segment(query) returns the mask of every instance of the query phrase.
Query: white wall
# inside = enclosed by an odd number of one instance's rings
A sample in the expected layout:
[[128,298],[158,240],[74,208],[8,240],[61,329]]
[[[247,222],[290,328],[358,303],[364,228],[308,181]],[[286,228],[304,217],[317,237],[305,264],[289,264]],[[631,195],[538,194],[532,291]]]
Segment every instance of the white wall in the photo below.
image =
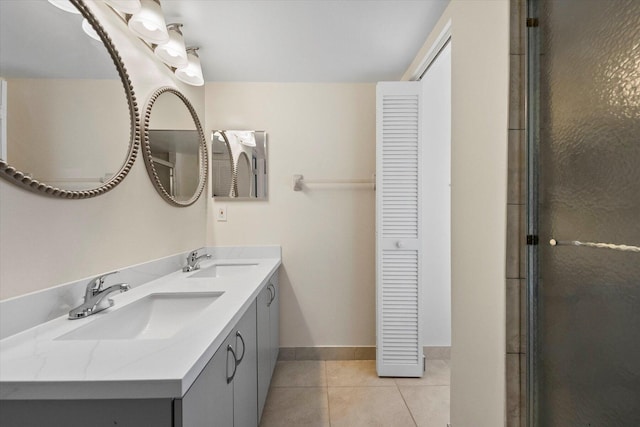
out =
[[494,427],[504,425],[505,413],[505,293],[504,288],[506,233],[507,126],[509,71],[509,4],[507,0],[452,0],[405,76],[410,76],[442,30],[447,22],[451,21],[452,45],[452,333],[451,424],[456,427]]
[[282,244],[283,266],[281,273],[281,347],[343,345],[350,346],[375,345],[375,269],[374,245],[375,195],[371,189],[355,189],[342,186],[326,187],[315,186],[304,192],[293,192],[292,187],[292,174],[302,174],[309,179],[371,178],[375,168],[375,84],[236,83],[211,83],[206,85],[206,129],[209,137],[211,129],[252,129],[268,131],[269,181],[269,200],[265,202],[226,202],[228,222],[216,222],[214,218],[215,201],[208,209],[208,245],[247,245]]
[[449,44],[438,56],[422,79],[423,109],[423,167],[422,171],[423,189],[422,209],[423,217],[423,261],[423,345],[428,346],[451,346],[451,161],[451,49]]
[[[0,300],[46,288],[69,281],[199,247],[205,244],[207,196],[189,208],[175,208],[164,202],[154,189],[148,176],[140,153],[130,173],[119,186],[102,196],[85,200],[61,200],[38,195],[21,189],[0,179]],[[160,86],[176,86],[187,95],[201,115],[204,109],[204,92],[202,88],[195,88],[178,83],[166,67],[155,60],[148,49],[138,40],[130,39],[124,23],[119,19],[109,19],[105,24],[119,50],[131,77],[141,116],[149,96]],[[95,1],[96,14],[104,15],[108,6]]]

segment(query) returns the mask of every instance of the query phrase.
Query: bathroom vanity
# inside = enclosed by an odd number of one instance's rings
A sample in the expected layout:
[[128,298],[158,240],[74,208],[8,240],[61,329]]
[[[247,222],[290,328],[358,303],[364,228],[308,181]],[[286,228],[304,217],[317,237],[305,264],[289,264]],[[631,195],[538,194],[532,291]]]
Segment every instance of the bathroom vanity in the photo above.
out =
[[144,426],[165,427],[236,426],[249,427],[258,425],[278,355],[279,305],[278,269],[281,262],[278,247],[276,257],[273,252],[267,258],[225,257],[202,261],[200,269],[192,272],[175,271],[113,297],[115,306],[84,319],[70,320],[62,316],[0,340],[0,426]]

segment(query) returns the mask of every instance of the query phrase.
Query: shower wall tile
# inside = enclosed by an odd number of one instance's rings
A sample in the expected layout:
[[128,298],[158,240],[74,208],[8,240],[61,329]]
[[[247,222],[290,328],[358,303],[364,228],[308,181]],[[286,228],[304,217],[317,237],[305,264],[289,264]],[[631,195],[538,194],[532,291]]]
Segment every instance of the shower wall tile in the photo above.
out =
[[520,303],[521,297],[520,279],[507,279],[506,298],[506,349],[507,353],[519,353],[521,345],[521,307]]
[[526,353],[527,344],[526,321],[526,279],[506,279],[506,352],[510,354]]
[[525,50],[525,34],[526,28],[522,24],[526,18],[525,0],[511,0],[510,3],[510,54],[524,54]]
[[[519,279],[519,294],[520,298],[519,302],[520,328],[520,334],[519,332],[520,339],[519,352],[524,354],[527,350],[527,311],[526,307],[527,295],[527,288],[526,279]],[[525,365],[521,365],[524,369]]]
[[521,234],[521,205],[507,205],[507,225],[506,248],[506,279],[516,279],[520,278],[521,258],[520,238]]
[[506,359],[506,375],[507,379],[506,388],[506,427],[520,427],[521,417],[521,392],[520,369],[520,363],[521,355],[517,354],[507,354]]
[[524,55],[510,55],[510,75],[509,106],[509,129],[524,129],[524,108],[522,108],[522,103],[524,99]]
[[525,169],[525,131],[512,129],[508,131],[509,142],[508,140],[508,183],[507,204],[525,204],[525,184],[526,180]]
[[520,354],[519,374],[520,378],[520,406],[519,410],[520,414],[520,427],[527,427],[526,422],[527,407],[526,402],[527,402],[526,395],[526,354]]
[[526,6],[527,0],[510,0],[510,79],[508,127],[509,131],[507,207],[507,241],[505,289],[506,295],[506,372],[507,407],[505,425],[509,427],[526,427],[526,354],[527,349],[526,318],[526,198],[526,144],[525,121],[525,100]]
[[518,278],[526,278],[526,266],[527,252],[526,237],[527,233],[526,222],[526,205],[518,205],[518,211],[519,233],[517,239],[517,244],[519,248],[519,257]]

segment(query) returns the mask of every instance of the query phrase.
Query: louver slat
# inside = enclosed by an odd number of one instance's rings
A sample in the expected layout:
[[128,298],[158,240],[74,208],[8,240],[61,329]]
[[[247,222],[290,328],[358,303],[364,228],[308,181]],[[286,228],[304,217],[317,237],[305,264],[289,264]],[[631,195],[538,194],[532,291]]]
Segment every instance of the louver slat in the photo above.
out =
[[420,277],[419,247],[420,231],[420,119],[420,84],[415,82],[378,83],[377,92],[377,194],[376,206],[377,252],[376,284],[377,288],[377,373],[382,376],[422,376],[423,368],[420,320],[420,291],[418,286]]

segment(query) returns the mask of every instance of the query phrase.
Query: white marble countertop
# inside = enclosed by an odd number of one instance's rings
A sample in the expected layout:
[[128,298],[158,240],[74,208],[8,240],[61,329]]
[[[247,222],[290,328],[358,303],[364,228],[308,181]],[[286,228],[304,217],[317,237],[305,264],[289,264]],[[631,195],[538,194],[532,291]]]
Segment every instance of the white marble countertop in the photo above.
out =
[[[112,294],[115,305],[111,308],[84,319],[70,320],[63,316],[4,339],[0,341],[0,399],[68,399],[179,398],[183,396],[226,337],[281,263],[280,258],[239,258],[219,260],[206,260],[201,263],[202,270],[214,264],[256,263],[245,272],[226,277],[206,278],[189,278],[193,273],[174,272],[121,294]],[[147,295],[167,292],[225,292],[220,297],[174,335],[168,339],[98,340],[55,340],[60,336],[91,322],[95,321]]]

